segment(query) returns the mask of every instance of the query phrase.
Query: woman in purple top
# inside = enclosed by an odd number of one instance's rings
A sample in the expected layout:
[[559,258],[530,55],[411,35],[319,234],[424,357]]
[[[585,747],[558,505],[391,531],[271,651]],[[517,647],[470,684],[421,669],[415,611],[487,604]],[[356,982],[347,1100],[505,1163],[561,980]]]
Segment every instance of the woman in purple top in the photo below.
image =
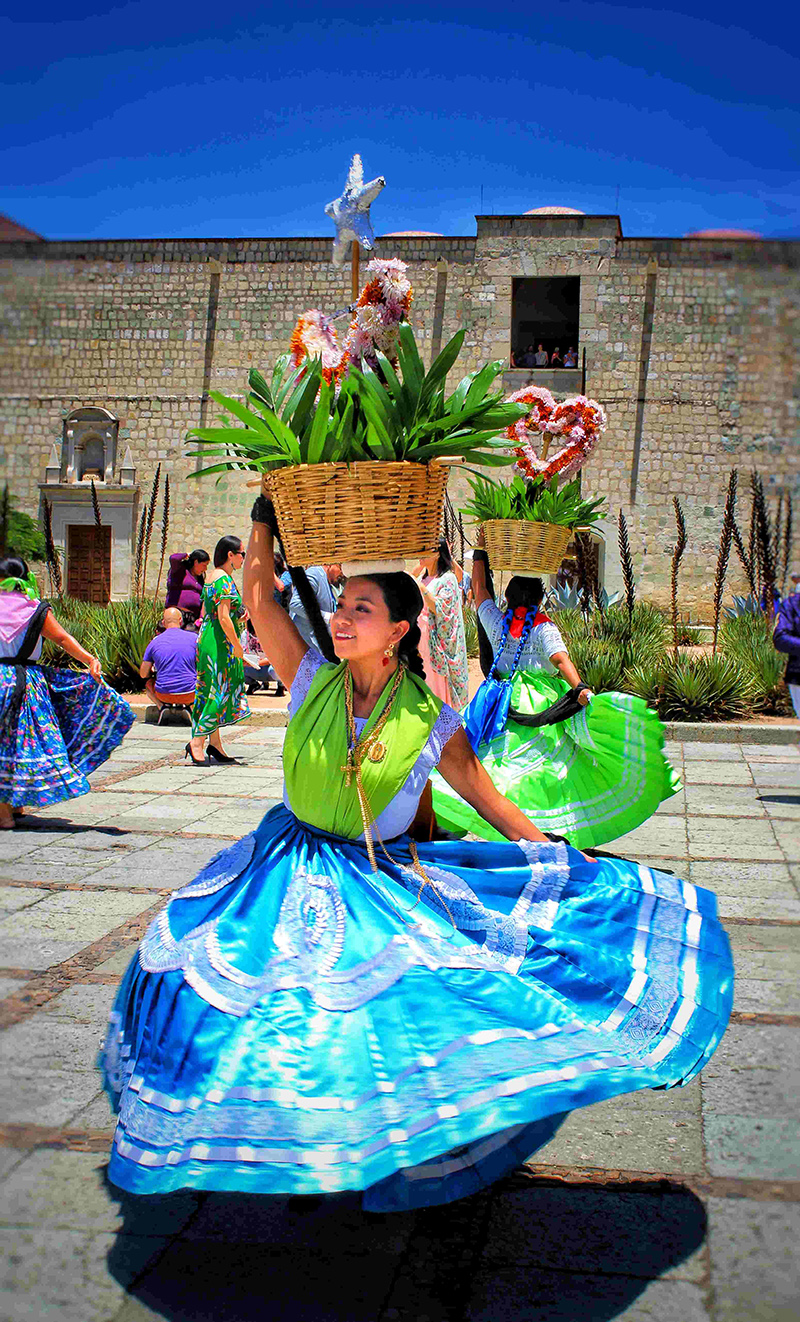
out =
[[200,617],[205,573],[210,557],[206,550],[198,549],[191,552],[188,556],[182,552],[175,553],[170,556],[170,567],[167,580],[165,607],[176,607],[182,611],[187,621],[195,621]]

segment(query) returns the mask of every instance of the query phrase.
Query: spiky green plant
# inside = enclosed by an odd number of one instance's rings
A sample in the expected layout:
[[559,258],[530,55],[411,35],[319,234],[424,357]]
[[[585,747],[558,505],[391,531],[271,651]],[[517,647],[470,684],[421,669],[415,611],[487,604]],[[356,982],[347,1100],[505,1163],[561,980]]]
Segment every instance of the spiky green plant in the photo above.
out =
[[580,484],[577,479],[559,489],[557,475],[549,483],[527,480],[516,474],[508,485],[487,477],[476,477],[469,482],[474,496],[463,508],[463,512],[479,523],[495,520],[533,521],[571,528],[591,524],[605,515],[604,500],[584,501],[581,496]]
[[687,544],[687,534],[685,520],[679,500],[675,495],[673,502],[676,521],[676,540],[671,561],[671,613],[673,632],[673,650],[676,660],[678,656],[678,580],[680,563]]
[[465,377],[448,397],[444,383],[462,348],[466,332],[461,329],[442,350],[426,374],[410,324],[401,325],[397,339],[398,373],[386,357],[378,354],[379,372],[363,371],[351,363],[338,389],[325,381],[320,360],[304,361],[301,369],[290,368],[288,355],[279,359],[270,385],[256,369],[250,372],[247,404],[214,391],[210,396],[245,426],[233,427],[223,417],[221,426],[192,429],[188,436],[197,442],[194,452],[219,460],[191,476],[238,470],[262,472],[278,466],[371,460],[407,460],[421,463],[447,456],[460,456],[479,466],[510,464],[504,430],[525,414],[525,406],[506,402],[494,386],[505,365],[498,360]]
[[713,641],[713,653],[717,652],[717,647],[722,601],[735,523],[735,512],[738,477],[737,469],[733,468],[730,474],[715,574]]

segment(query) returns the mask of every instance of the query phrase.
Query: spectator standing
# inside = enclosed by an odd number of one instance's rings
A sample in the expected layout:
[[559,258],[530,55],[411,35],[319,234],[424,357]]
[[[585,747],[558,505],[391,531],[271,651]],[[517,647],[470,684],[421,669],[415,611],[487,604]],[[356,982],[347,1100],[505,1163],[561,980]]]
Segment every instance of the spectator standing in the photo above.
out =
[[570,347],[566,352],[564,358],[564,362],[563,364],[565,368],[573,368],[577,367],[577,352],[574,347]]
[[418,619],[421,636],[419,647],[426,673],[425,679],[429,688],[457,711],[462,711],[468,703],[468,665],[460,586],[455,571],[455,565],[446,541],[441,540],[439,549],[421,561],[415,573],[425,606]]
[[550,366],[553,367],[560,368],[564,365],[560,353],[559,347],[556,347],[553,352],[550,359]]
[[529,344],[520,358],[520,366],[527,368],[532,368],[535,364],[535,353],[533,345]]
[[163,632],[158,633],[151,641],[145,650],[139,673],[145,680],[145,690],[153,702],[161,708],[166,704],[191,706],[194,701],[197,675],[198,634],[193,630],[183,630],[184,616],[178,607],[169,607],[162,613]]
[[[245,554],[241,539],[235,536],[227,536],[220,539],[214,551],[214,569],[207,574],[202,600],[204,615],[198,646],[196,698],[192,713],[192,739],[186,746],[186,755],[197,765],[208,765],[210,761],[233,764],[237,760],[227,756],[221,746],[220,727],[246,719],[250,714],[245,695],[243,651],[239,636],[246,614],[239,590],[231,574],[243,565]],[[208,761],[203,756],[203,746],[208,738]]]
[[791,574],[793,592],[781,601],[777,609],[777,618],[773,638],[774,645],[778,651],[788,654],[788,659],[785,680],[788,687],[795,715],[800,719],[800,569]]
[[[336,608],[336,598],[333,588],[343,582],[343,576],[341,564],[311,566],[306,571],[307,578],[326,626],[330,628],[330,621]],[[296,588],[293,588],[289,609],[290,616],[304,641],[311,647],[317,647],[311,623]]]
[[277,550],[274,554],[274,580],[273,597],[276,602],[288,610],[292,592],[292,582],[290,574],[283,556]]
[[210,560],[208,553],[200,548],[186,555],[183,551],[174,553],[170,556],[170,568],[168,573],[165,604],[166,608],[175,607],[182,611],[186,622],[196,622],[201,613],[202,603],[202,594],[206,573]]
[[534,356],[534,365],[537,367],[543,367],[548,366],[549,360],[547,352],[544,349],[542,344],[540,343]]

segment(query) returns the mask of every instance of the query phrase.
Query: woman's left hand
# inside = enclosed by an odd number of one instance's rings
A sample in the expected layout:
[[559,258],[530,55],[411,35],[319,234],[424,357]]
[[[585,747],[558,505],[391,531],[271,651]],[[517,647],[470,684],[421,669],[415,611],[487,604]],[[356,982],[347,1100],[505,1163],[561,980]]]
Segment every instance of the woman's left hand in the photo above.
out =
[[587,688],[582,689],[578,696],[578,702],[582,707],[586,707],[595,695],[591,689]]
[[92,656],[88,664],[88,670],[90,675],[98,682],[102,682],[102,668],[100,660],[96,657]]

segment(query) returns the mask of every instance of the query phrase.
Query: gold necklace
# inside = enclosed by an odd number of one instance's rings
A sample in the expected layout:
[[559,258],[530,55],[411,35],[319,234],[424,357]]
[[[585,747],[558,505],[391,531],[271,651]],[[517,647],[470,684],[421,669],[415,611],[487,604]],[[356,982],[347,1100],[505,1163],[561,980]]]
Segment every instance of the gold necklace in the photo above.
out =
[[374,819],[363,785],[361,771],[363,761],[367,758],[374,763],[381,762],[386,757],[387,745],[379,737],[389,717],[404,674],[402,664],[398,667],[385,708],[367,737],[360,740],[356,731],[353,702],[353,681],[349,664],[345,670],[344,683],[348,746],[346,764],[340,769],[344,772],[346,786],[350,787],[354,775],[364,830],[365,841],[373,872],[377,870],[371,830]]

